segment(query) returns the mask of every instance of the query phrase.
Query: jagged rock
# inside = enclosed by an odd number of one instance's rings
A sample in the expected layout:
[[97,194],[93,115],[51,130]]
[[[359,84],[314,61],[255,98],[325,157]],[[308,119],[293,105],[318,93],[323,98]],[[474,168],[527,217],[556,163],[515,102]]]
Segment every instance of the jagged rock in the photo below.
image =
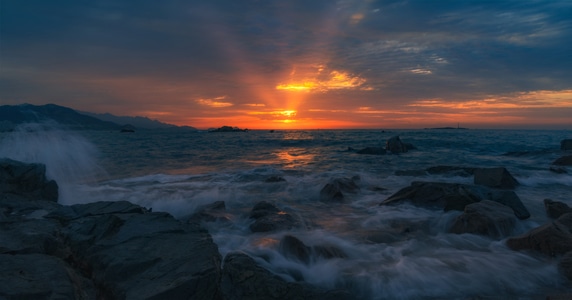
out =
[[417,206],[447,210],[464,210],[466,205],[484,200],[491,200],[505,205],[511,208],[519,219],[526,219],[530,217],[530,214],[518,197],[513,191],[499,190],[492,190],[485,187],[453,183],[427,182],[413,182],[411,185],[400,190],[383,201],[380,205],[398,204],[404,202],[409,202]]
[[290,235],[286,235],[280,240],[279,251],[287,258],[299,261],[305,264],[309,264],[319,258],[323,259],[346,258],[349,256],[340,249],[331,245],[323,245],[307,246],[302,241],[295,237]]
[[562,166],[572,166],[572,155],[566,155],[568,156],[563,156],[557,159],[552,163],[553,165]]
[[60,259],[52,256],[41,254],[0,254],[0,299],[96,299],[96,291],[92,282],[82,276]]
[[44,200],[57,202],[58,198],[58,187],[56,182],[52,180],[47,180],[45,174],[45,165],[37,163],[33,163],[29,164],[5,158],[0,159],[0,194],[16,195],[28,200]]
[[572,139],[565,139],[561,141],[561,150],[572,150]]
[[562,202],[556,201],[554,201],[550,199],[544,199],[544,204],[548,217],[555,219],[556,219],[563,215],[567,213],[572,212],[572,208],[571,208],[566,204]]
[[193,215],[189,218],[189,222],[204,222],[229,221],[229,219],[226,215],[226,206],[224,201],[215,201],[215,202],[199,207]]
[[449,232],[458,234],[469,233],[488,236],[494,238],[498,238],[509,235],[515,227],[517,220],[512,209],[499,203],[488,200],[484,200],[466,206],[463,214],[457,217],[452,226]]
[[474,183],[480,185],[497,188],[506,189],[513,189],[519,184],[517,180],[503,167],[499,167],[497,168],[476,168],[474,171]]
[[567,278],[571,281],[572,281],[572,251],[570,251],[565,254],[561,259],[558,265],[558,268],[561,273]]
[[354,180],[358,179],[354,177],[355,178],[337,178],[333,180],[324,186],[320,192],[320,202],[343,202],[345,198],[343,193],[355,193],[359,191],[359,187]]
[[357,151],[356,153],[359,154],[378,155],[383,155],[387,153],[385,149],[381,147],[367,147]]
[[276,275],[256,264],[255,260],[243,253],[233,252],[227,255],[224,260],[224,265],[222,273],[221,288],[225,299],[229,300],[250,299],[314,299],[319,300],[354,299],[348,292],[341,290],[335,290],[327,291],[302,283],[292,282],[288,282]]
[[400,153],[404,153],[408,151],[409,147],[413,145],[404,143],[400,140],[399,136],[394,136],[387,140],[386,145],[386,150],[391,152],[392,153],[396,154]]
[[572,213],[568,213],[563,215],[556,220],[533,229],[527,233],[517,237],[509,238],[506,242],[508,247],[514,250],[534,250],[550,256],[562,255],[568,252],[572,251]]
[[272,204],[265,201],[261,201],[254,206],[250,214],[250,219],[255,219],[254,223],[250,225],[251,232],[265,232],[290,229],[297,226],[298,222],[296,220],[293,216],[286,212],[282,211]]

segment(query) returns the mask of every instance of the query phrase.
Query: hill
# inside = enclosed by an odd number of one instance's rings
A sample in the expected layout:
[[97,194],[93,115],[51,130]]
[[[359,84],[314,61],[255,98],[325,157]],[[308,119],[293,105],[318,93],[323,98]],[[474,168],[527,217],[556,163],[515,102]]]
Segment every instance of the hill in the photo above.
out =
[[153,120],[146,117],[136,116],[137,117],[121,116],[116,116],[109,113],[100,114],[87,112],[82,112],[82,113],[96,118],[105,121],[112,122],[118,124],[129,124],[139,129],[171,129],[178,128],[178,126],[161,122],[157,120]]

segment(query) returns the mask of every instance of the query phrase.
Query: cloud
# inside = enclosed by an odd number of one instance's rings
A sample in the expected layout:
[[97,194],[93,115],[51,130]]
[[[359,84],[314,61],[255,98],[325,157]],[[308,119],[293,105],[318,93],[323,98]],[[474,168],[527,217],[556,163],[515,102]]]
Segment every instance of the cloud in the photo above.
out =
[[294,79],[286,83],[281,83],[276,86],[276,90],[315,92],[326,92],[336,90],[368,90],[371,88],[365,85],[366,81],[365,79],[355,75],[352,75],[346,72],[334,70],[325,75],[320,74],[323,70],[323,66],[319,65],[317,74],[315,76],[299,80]]
[[211,107],[216,108],[221,108],[233,106],[234,104],[230,102],[224,102],[220,100],[225,100],[226,96],[220,96],[222,97],[217,97],[213,99],[200,99],[194,100],[198,103],[202,105]]

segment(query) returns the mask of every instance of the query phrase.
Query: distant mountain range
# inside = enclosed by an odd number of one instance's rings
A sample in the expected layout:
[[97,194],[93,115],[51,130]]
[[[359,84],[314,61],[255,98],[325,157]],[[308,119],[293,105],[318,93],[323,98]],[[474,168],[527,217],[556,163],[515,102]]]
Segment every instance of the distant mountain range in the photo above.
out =
[[0,106],[0,131],[11,131],[18,125],[24,123],[31,123],[53,121],[74,130],[120,130],[127,125],[131,129],[139,130],[166,129],[181,129],[196,130],[195,128],[187,126],[180,127],[175,125],[164,123],[144,117],[115,116],[111,114],[98,114],[87,112],[80,112],[67,107],[50,104],[39,106],[28,104],[20,105],[6,105]]

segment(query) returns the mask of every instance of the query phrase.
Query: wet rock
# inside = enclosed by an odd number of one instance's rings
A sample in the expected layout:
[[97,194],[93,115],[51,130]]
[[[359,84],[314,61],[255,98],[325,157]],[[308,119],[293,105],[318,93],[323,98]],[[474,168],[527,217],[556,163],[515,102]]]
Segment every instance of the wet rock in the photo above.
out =
[[41,254],[23,254],[16,255],[0,254],[0,295],[0,299],[96,299],[96,291],[92,282],[80,275],[62,260],[52,256]]
[[488,200],[484,200],[466,206],[463,214],[457,217],[452,226],[449,232],[458,234],[467,233],[477,234],[487,236],[494,238],[498,238],[509,235],[515,227],[517,220],[512,209],[499,203]]
[[387,140],[385,149],[393,154],[404,153],[408,151],[412,145],[410,144],[403,143],[399,137],[400,136],[393,136]]
[[563,156],[557,159],[552,163],[553,165],[562,166],[572,166],[572,155],[566,155],[568,156]]
[[298,222],[293,216],[286,212],[282,211],[272,204],[265,201],[261,201],[254,206],[250,214],[250,218],[256,220],[250,226],[251,232],[267,232],[274,231],[291,229],[297,226]]
[[217,201],[212,203],[199,207],[195,213],[189,218],[189,222],[218,222],[216,221],[225,222],[230,220],[226,215],[226,206],[224,201]]
[[502,167],[496,168],[476,168],[474,171],[474,183],[480,185],[497,188],[506,189],[513,189],[519,184],[517,180],[510,174],[506,168]]
[[383,201],[380,205],[387,205],[408,202],[414,205],[428,208],[448,210],[464,210],[466,205],[484,200],[491,200],[505,205],[511,208],[519,219],[525,219],[530,217],[530,214],[517,195],[513,191],[499,190],[494,190],[479,186],[451,183],[429,182],[413,182],[411,185],[400,190]]
[[437,166],[426,168],[426,172],[430,174],[447,174],[457,176],[468,177],[474,175],[475,169],[477,168],[467,167],[458,166],[454,166],[440,165],[442,166]]
[[378,155],[383,155],[387,153],[386,149],[385,149],[381,147],[367,147],[357,151],[356,153],[359,154]]
[[345,200],[344,193],[355,193],[359,191],[359,187],[356,182],[357,178],[337,178],[333,180],[324,186],[320,192],[320,201],[329,203],[330,202],[342,202]]
[[564,214],[572,212],[572,208],[571,208],[566,204],[562,202],[556,201],[554,201],[550,199],[544,199],[544,204],[548,217],[555,219],[557,219],[558,218]]
[[570,251],[565,254],[561,259],[558,265],[558,268],[560,272],[561,273],[567,278],[571,281],[572,281],[572,251]]
[[561,150],[572,150],[572,139],[565,139],[561,141]]
[[517,237],[509,238],[506,242],[508,247],[514,250],[534,250],[547,255],[552,256],[562,255],[572,250],[572,213],[568,213],[563,215],[556,220],[533,229],[527,233]]
[[228,254],[224,260],[224,265],[222,273],[221,288],[225,299],[231,300],[248,299],[331,299],[354,299],[348,292],[341,290],[332,290],[328,291],[320,289],[304,283],[288,282],[280,277],[261,267],[250,257],[244,253],[234,252]]
[[279,251],[287,258],[296,260],[305,264],[309,264],[318,259],[348,258],[347,254],[337,247],[330,245],[323,245],[307,246],[302,241],[295,237],[290,235],[286,235],[280,240]]
[[58,198],[58,187],[56,182],[52,180],[47,180],[45,173],[45,165],[36,163],[25,163],[5,158],[0,159],[0,194],[16,195],[26,200],[44,200],[57,202]]

